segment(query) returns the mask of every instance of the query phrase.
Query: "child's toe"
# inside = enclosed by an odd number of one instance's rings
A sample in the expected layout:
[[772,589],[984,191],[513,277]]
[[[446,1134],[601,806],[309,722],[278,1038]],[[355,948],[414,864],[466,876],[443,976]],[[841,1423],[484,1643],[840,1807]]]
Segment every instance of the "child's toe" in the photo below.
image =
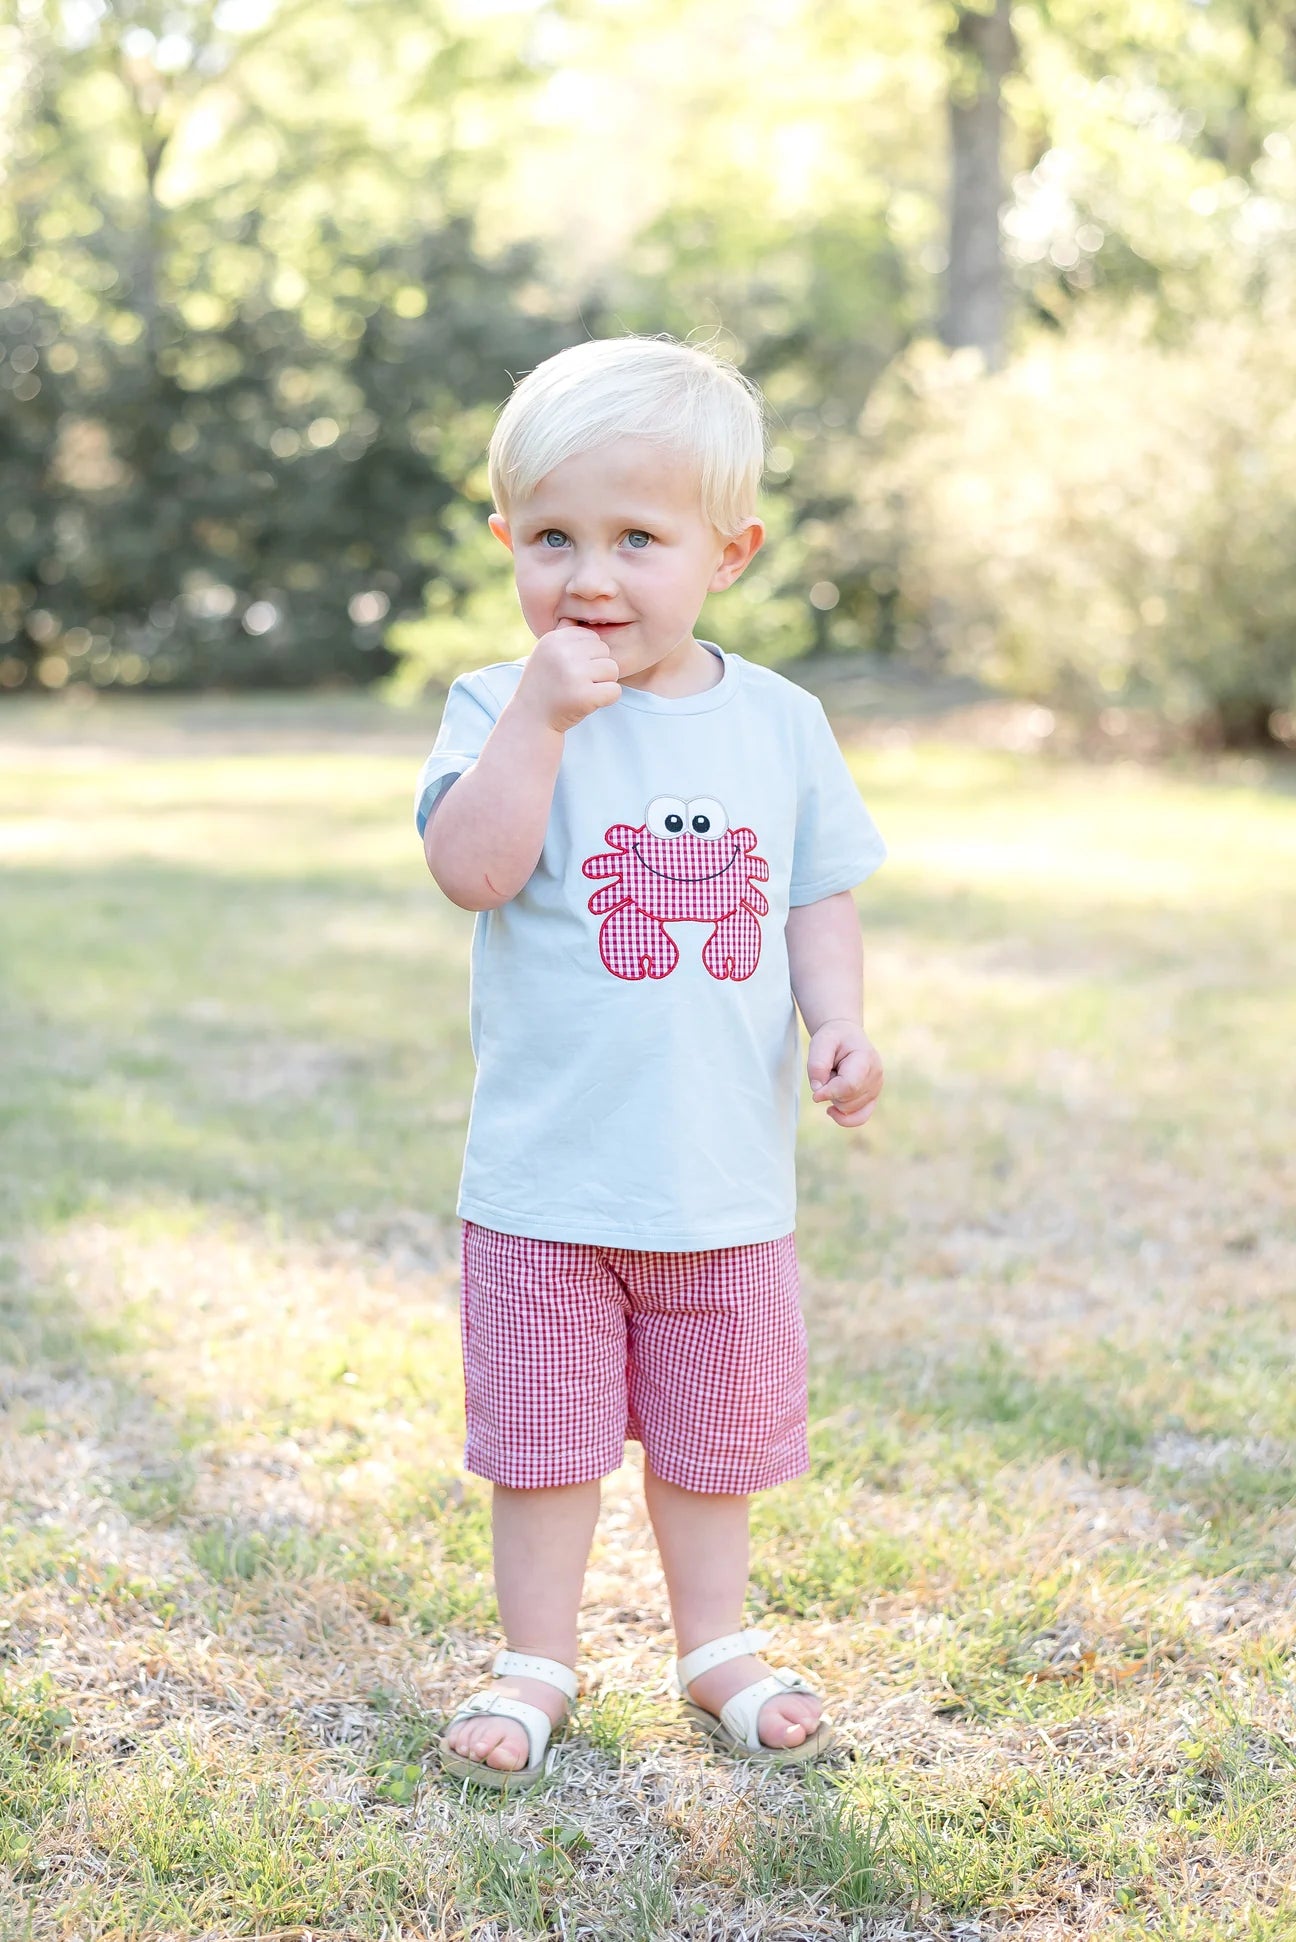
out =
[[508,1723],[503,1723],[490,1730],[482,1751],[476,1757],[492,1767],[503,1770],[515,1770],[526,1764],[528,1742],[518,1728]]
[[762,1742],[768,1746],[789,1748],[802,1745],[818,1724],[822,1710],[820,1702],[811,1695],[790,1695],[770,1700],[762,1709],[759,1720],[759,1732]]
[[449,1750],[460,1757],[500,1769],[513,1770],[526,1764],[527,1743],[513,1723],[502,1720],[484,1718],[462,1722],[448,1731],[445,1742]]
[[513,1771],[519,1770],[526,1764],[526,1756],[524,1751],[515,1748],[503,1741],[487,1755],[485,1764],[500,1770]]

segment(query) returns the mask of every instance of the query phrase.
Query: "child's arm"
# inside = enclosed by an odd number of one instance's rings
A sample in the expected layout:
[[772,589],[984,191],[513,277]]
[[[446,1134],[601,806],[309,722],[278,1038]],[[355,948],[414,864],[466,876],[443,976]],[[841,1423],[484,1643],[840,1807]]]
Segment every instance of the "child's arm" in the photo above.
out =
[[884,1081],[880,1057],[862,1027],[863,952],[859,922],[851,892],[846,891],[790,909],[785,931],[793,993],[810,1036],[807,1069],[816,1103],[828,1102],[828,1116],[846,1128],[863,1124],[870,1116]]
[[513,898],[533,873],[542,848],[567,730],[596,710],[620,699],[616,665],[595,633],[574,624],[562,626],[537,640],[514,693],[501,712],[472,767],[454,781],[429,817],[424,836],[425,859],[438,885],[452,902],[471,910],[495,908]]

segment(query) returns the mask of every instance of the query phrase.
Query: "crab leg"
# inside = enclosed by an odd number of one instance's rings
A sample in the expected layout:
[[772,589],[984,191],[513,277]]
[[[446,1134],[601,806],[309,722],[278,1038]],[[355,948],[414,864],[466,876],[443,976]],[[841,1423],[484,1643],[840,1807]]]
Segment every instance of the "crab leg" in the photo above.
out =
[[638,982],[645,977],[656,979],[669,975],[678,963],[679,951],[669,934],[657,919],[627,900],[614,909],[600,928],[599,947],[603,963],[615,977]]
[[756,914],[744,904],[740,904],[737,909],[720,920],[703,948],[703,961],[706,968],[717,979],[746,980],[755,970],[760,956],[761,936]]

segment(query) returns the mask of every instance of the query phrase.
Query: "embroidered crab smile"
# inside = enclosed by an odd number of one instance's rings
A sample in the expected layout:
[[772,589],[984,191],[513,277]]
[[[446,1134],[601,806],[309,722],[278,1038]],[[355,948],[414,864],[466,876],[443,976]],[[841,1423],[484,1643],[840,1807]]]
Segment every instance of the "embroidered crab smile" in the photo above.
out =
[[675,882],[695,882],[708,881],[722,875],[731,868],[737,856],[737,852],[733,852],[719,870],[712,872],[686,873],[675,873],[659,870],[648,864],[638,844],[632,845],[633,853],[646,870],[656,877]]

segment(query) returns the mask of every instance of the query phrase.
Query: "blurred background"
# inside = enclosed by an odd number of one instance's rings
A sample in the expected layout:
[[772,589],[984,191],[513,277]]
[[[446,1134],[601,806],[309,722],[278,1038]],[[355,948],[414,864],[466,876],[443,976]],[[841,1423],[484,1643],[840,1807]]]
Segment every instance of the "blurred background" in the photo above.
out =
[[928,680],[960,677],[1032,701],[1038,736],[1065,721],[1115,743],[1253,747],[1296,743],[1296,5],[1277,0],[984,0],[443,0],[4,0],[0,33],[0,698],[64,692],[373,686],[407,700],[526,644],[502,555],[486,535],[485,443],[513,375],[585,335],[665,331],[717,343],[761,383],[772,407],[768,549],[713,622],[726,645],[793,669],[806,656]]

